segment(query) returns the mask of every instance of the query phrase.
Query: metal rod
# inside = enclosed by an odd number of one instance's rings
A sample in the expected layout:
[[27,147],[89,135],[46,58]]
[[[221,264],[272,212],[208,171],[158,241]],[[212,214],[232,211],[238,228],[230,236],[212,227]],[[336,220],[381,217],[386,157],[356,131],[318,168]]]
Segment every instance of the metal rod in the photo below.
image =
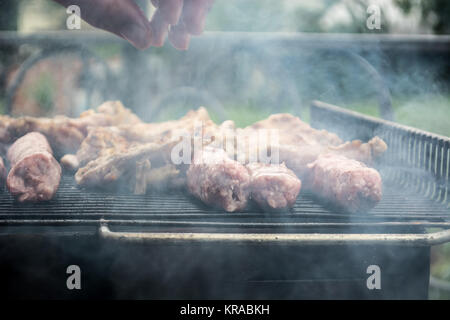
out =
[[413,227],[436,228],[450,228],[450,222],[439,221],[439,222],[418,221],[402,222],[347,222],[255,222],[246,223],[242,222],[191,221],[163,220],[147,220],[125,219],[72,219],[68,218],[66,219],[8,219],[0,220],[0,226],[24,226],[28,225],[55,226],[98,225],[99,223],[106,223],[110,225],[133,226],[158,226],[211,227],[215,228],[219,227],[256,228],[274,227],[283,228],[291,228],[295,227],[302,228],[315,228],[319,227],[328,228],[334,228],[365,227],[369,228],[392,227]]
[[136,242],[155,242],[162,241],[185,242],[220,242],[243,243],[279,243],[301,245],[388,245],[415,246],[431,246],[450,242],[450,229],[438,232],[420,235],[421,234],[320,234],[316,233],[308,234],[271,234],[255,233],[251,234],[219,233],[166,233],[154,232],[150,233],[134,232],[112,232],[106,225],[102,225],[99,230],[100,238]]
[[[234,43],[241,42],[248,45],[267,43],[278,45],[299,47],[299,45],[303,46],[328,49],[339,48],[347,48],[351,46],[362,49],[377,48],[384,49],[407,50],[418,50],[435,52],[440,51],[448,52],[450,49],[450,36],[446,35],[395,35],[381,34],[377,35],[369,34],[335,34],[313,33],[287,32],[205,32],[202,36],[193,38],[192,43],[192,47],[199,43],[214,41],[225,41],[228,43]],[[58,31],[27,33],[20,33],[9,31],[2,31],[0,34],[0,46],[6,44],[24,44],[24,43],[36,45],[59,43],[106,44],[117,43],[126,45],[126,41],[120,38],[105,32],[99,31]]]

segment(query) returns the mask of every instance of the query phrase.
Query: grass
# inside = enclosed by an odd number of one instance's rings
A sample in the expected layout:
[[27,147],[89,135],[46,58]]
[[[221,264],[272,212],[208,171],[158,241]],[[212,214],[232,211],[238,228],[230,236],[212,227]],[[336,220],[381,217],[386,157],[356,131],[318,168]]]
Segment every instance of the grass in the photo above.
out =
[[5,99],[2,97],[0,97],[0,115],[4,114],[5,112]]
[[[444,95],[431,94],[427,95],[423,95],[404,97],[393,97],[392,103],[396,122],[445,136],[450,136],[450,94]],[[272,113],[272,111],[259,108],[250,104],[248,105],[226,105],[226,112],[230,119],[234,120],[238,127],[246,126],[254,122],[265,118]],[[378,105],[376,101],[371,100],[354,102],[345,105],[336,103],[335,104],[351,110],[359,112],[368,115],[379,117]],[[309,121],[309,113],[304,109],[301,116],[304,121]],[[293,108],[280,108],[281,112],[292,112]],[[219,119],[212,113],[213,121]],[[333,103],[329,101],[324,102]]]
[[29,93],[30,94],[30,98],[36,101],[42,111],[46,114],[50,113],[54,107],[54,99],[55,95],[54,91],[56,86],[55,82],[51,74],[47,73],[43,73],[45,74],[40,75],[40,79],[37,83]]
[[[436,278],[450,282],[450,243],[441,245],[432,248],[432,254],[433,260],[431,266],[431,275]],[[450,292],[431,287],[429,293],[429,299],[450,299]]]
[[403,101],[397,102],[394,106],[396,115],[400,123],[402,123],[429,131],[446,136],[450,136],[450,95],[445,96],[435,95],[418,97],[417,100],[411,101]]
[[[450,136],[450,94],[445,94],[441,95],[435,94],[430,94],[426,95],[422,95],[406,97],[394,97],[392,102],[395,116],[395,121],[403,124],[446,136]],[[366,102],[354,103],[346,106],[346,107],[355,111],[374,116],[379,116],[377,105],[375,101],[370,101]]]
[[267,110],[262,110],[257,107],[253,105],[249,105],[244,107],[240,106],[227,106],[226,111],[227,116],[235,122],[236,126],[240,127],[244,127],[249,125],[255,122],[263,119],[268,117],[272,113]]

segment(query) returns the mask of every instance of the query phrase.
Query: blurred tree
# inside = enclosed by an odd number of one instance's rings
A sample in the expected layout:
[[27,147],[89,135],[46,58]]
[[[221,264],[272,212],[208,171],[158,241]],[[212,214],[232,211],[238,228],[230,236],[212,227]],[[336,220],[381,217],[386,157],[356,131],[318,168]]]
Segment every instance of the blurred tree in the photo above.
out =
[[2,0],[0,4],[0,30],[17,30],[18,22],[18,14],[20,2],[19,0]]
[[[4,30],[13,31],[18,29],[18,17],[20,2],[19,0],[1,0],[0,5],[0,31]],[[16,58],[17,48],[13,46],[3,46],[0,51],[0,96],[4,96],[6,84],[7,75],[9,70],[9,66],[14,62]],[[1,102],[0,105],[1,108]]]
[[283,5],[284,1],[260,0],[230,0],[226,1],[215,1],[214,5],[207,18],[207,22],[208,30],[219,31],[281,31],[285,27],[288,20],[285,16],[290,14],[284,10]]
[[[264,32],[289,31],[312,32],[346,32],[351,33],[374,32],[367,29],[366,24],[367,15],[366,10],[372,0],[317,0],[313,2],[282,0],[278,1],[266,0],[229,0],[215,2],[213,9],[208,17],[208,30],[231,31],[257,31]],[[382,32],[386,34],[390,29],[387,21],[382,20]]]
[[413,9],[418,8],[421,12],[421,24],[425,26],[431,27],[434,33],[441,34],[446,34],[450,33],[450,1],[446,0],[393,0],[406,14],[410,13]]

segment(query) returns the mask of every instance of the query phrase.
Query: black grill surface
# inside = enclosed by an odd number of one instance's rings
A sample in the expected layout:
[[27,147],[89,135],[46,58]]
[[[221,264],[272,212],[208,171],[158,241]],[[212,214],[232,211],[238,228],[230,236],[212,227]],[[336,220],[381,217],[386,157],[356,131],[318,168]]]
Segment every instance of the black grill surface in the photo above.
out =
[[152,193],[142,196],[95,190],[86,190],[78,188],[72,176],[64,176],[55,198],[48,202],[32,204],[22,204],[15,202],[5,189],[0,190],[0,226],[97,226],[101,223],[128,228],[149,228],[163,231],[184,232],[204,231],[213,232],[324,232],[338,228],[343,232],[398,232],[401,228],[402,232],[419,227],[450,227],[450,209],[440,203],[428,199],[424,196],[396,185],[384,182],[384,193],[382,201],[370,212],[357,214],[349,214],[326,206],[305,191],[301,193],[293,209],[287,212],[262,212],[256,207],[252,206],[242,213],[227,213],[206,206],[189,195],[181,192],[171,193]]

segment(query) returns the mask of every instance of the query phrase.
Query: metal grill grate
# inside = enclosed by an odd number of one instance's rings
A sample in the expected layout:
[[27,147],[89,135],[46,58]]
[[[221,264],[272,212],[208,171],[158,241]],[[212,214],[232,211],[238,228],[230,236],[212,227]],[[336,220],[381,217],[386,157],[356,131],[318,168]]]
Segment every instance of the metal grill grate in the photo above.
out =
[[386,186],[383,199],[372,211],[366,214],[347,214],[324,206],[308,193],[302,193],[291,211],[282,213],[263,213],[254,206],[243,212],[237,213],[227,213],[207,207],[185,193],[165,194],[153,194],[139,196],[78,189],[71,176],[64,176],[56,198],[49,202],[33,204],[17,205],[10,195],[4,190],[0,193],[0,225],[7,226],[41,225],[46,226],[97,226],[101,223],[106,223],[111,226],[115,225],[144,228],[156,228],[160,231],[210,231],[221,232],[225,231],[256,232],[272,231],[283,232],[325,232],[338,229],[342,232],[355,231],[368,233],[383,230],[383,232],[403,230],[410,228],[425,227],[450,227],[450,209],[439,203],[413,192],[405,191],[399,192],[397,188]]

